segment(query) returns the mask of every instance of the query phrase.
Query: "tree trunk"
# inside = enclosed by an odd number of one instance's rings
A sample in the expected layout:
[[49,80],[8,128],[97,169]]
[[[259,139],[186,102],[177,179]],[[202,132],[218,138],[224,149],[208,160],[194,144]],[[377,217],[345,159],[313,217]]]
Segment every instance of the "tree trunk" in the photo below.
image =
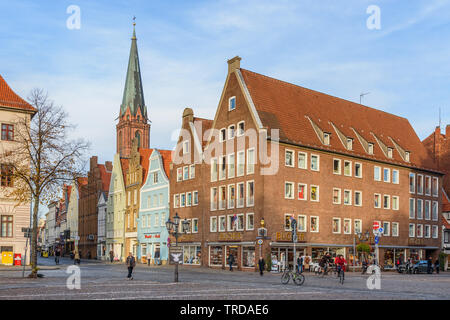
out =
[[39,197],[35,196],[33,200],[34,204],[33,210],[33,214],[32,221],[33,219],[31,246],[31,258],[30,260],[31,264],[31,274],[28,276],[31,278],[37,278],[37,237],[38,221],[39,201]]

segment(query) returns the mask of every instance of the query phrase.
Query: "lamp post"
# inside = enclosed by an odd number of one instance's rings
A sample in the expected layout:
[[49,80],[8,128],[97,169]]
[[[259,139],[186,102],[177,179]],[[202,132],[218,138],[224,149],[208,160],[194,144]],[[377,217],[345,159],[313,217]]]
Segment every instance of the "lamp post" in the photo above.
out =
[[[173,221],[170,220],[170,216],[169,218],[166,222],[166,227],[168,231],[169,234],[174,236],[176,241],[175,246],[176,248],[178,245],[178,237],[181,235],[186,233],[186,232],[190,227],[190,221],[189,221],[185,219],[181,222],[182,226],[182,230],[181,232],[179,231],[180,219],[177,212],[176,212],[174,218],[173,216]],[[175,265],[174,278],[174,282],[178,282],[178,274],[179,254],[178,257],[173,257],[174,259]]]
[[297,271],[297,267],[296,250],[296,243],[298,239],[297,238],[297,222],[295,218],[292,218],[291,222],[292,232],[293,250],[293,264],[294,270],[292,271],[296,272]]

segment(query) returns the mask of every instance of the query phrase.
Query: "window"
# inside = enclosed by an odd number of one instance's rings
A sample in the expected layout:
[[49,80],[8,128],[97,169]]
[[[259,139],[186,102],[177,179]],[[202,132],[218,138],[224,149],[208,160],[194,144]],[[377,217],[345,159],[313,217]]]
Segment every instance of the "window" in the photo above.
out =
[[161,213],[161,222],[160,226],[163,227],[165,227],[166,218],[166,214],[165,213]]
[[134,201],[134,205],[138,204],[137,203],[137,197],[138,199],[137,193],[137,189],[134,190],[134,195],[133,199]]
[[183,154],[188,154],[190,150],[189,145],[189,140],[187,140],[183,142]]
[[1,217],[0,234],[2,238],[9,238],[13,237],[13,216],[11,215],[2,215]]
[[237,220],[237,215],[228,215],[227,218],[227,231],[232,231],[236,230]]
[[379,194],[374,194],[374,208],[381,208],[381,195]]
[[231,209],[235,207],[235,185],[233,184],[228,186],[228,209]]
[[155,172],[153,175],[153,184],[157,184],[158,182],[158,176],[159,178],[158,173],[159,172]]
[[234,153],[228,155],[228,178],[234,178],[235,174],[235,157]]
[[174,208],[178,208],[180,199],[180,195],[179,194],[175,194],[177,195],[174,195]]
[[406,151],[408,152],[405,152],[405,159],[408,163],[410,160],[410,152]]
[[362,164],[360,163],[355,163],[355,177],[362,178]]
[[310,216],[310,232],[319,232],[319,217],[317,216]]
[[423,194],[423,175],[418,174],[417,177],[417,193],[419,194]]
[[159,224],[159,215],[157,212],[155,215],[155,226],[158,226]]
[[383,171],[383,181],[386,182],[390,182],[390,169],[388,168],[384,168]]
[[294,167],[294,151],[290,150],[285,150],[285,166]]
[[324,133],[323,140],[324,138],[324,144],[326,145],[330,145],[330,134],[328,133]]
[[305,215],[299,215],[298,218],[298,231],[301,232],[306,232],[307,230],[307,216]]
[[410,219],[414,219],[415,217],[415,199],[411,198],[409,200],[409,217]]
[[344,190],[344,205],[351,205],[352,203],[351,194],[351,190]]
[[237,222],[236,220],[237,226],[237,231],[243,231],[244,229],[244,214],[238,214],[237,217]]
[[341,160],[339,159],[334,159],[333,162],[333,173],[336,174],[341,174]]
[[180,181],[182,181],[182,168],[177,168],[177,182]]
[[298,186],[298,200],[307,200],[307,185],[305,184],[299,183]]
[[431,201],[427,200],[425,200],[425,220],[430,220],[431,218]]
[[189,169],[190,173],[190,179],[194,179],[195,177],[195,165],[190,165],[190,171]]
[[[434,239],[438,238],[438,227],[437,225],[433,225],[432,228],[432,238],[436,238]],[[447,232],[446,234],[448,234]]]
[[388,222],[383,222],[383,236],[389,236],[390,234],[390,223]]
[[226,186],[220,186],[219,189],[219,210],[224,210],[226,207]]
[[434,221],[438,221],[438,203],[437,201],[433,201],[432,206],[432,220]]
[[252,213],[247,213],[246,218],[246,230],[254,230],[254,214]]
[[312,153],[311,158],[311,170],[315,171],[319,171],[319,156],[317,155],[313,155]]
[[390,196],[388,195],[384,195],[383,198],[383,208],[386,209],[390,209]]
[[227,164],[226,163],[226,156],[222,156],[220,157],[219,168],[219,180],[223,180],[226,179],[226,168]]
[[333,218],[332,221],[332,233],[341,233],[340,226],[341,228],[341,219],[339,218]]
[[244,183],[242,182],[237,184],[237,202],[236,206],[237,208],[241,208],[244,207]]
[[333,204],[340,204],[341,202],[341,189],[337,188],[333,188]]
[[238,127],[236,135],[239,136],[243,136],[245,133],[245,123],[246,122],[242,121],[238,123]]
[[1,131],[2,129],[1,135],[1,139],[7,141],[13,141],[14,139],[14,126],[10,124],[2,124]]
[[198,205],[198,191],[194,191],[193,194],[193,205]]
[[347,148],[348,150],[352,150],[353,143],[353,139],[351,138],[347,138]]
[[218,200],[217,191],[217,187],[213,187],[212,189],[211,187],[211,210],[217,210],[217,198]]
[[311,185],[310,188],[310,200],[313,201],[319,201],[319,186]]
[[217,217],[213,217],[209,218],[209,231],[212,232],[217,232]]
[[187,201],[186,206],[191,206],[192,204],[192,194],[191,192],[187,192],[186,195]]
[[423,225],[421,224],[417,224],[417,231],[416,235],[418,238],[422,238],[423,236]]
[[434,197],[438,197],[439,183],[439,182],[438,178],[434,177],[433,178],[432,193]]
[[415,175],[414,173],[410,173],[409,176],[409,192],[411,193],[415,193]]
[[399,184],[399,171],[395,169],[393,169],[392,172],[392,183],[397,184]]
[[357,206],[362,206],[362,192],[360,191],[355,191],[354,205]]
[[244,175],[245,159],[245,151],[239,151],[237,154],[237,177],[242,176]]
[[399,233],[399,223],[397,222],[393,222],[392,225],[392,236],[394,237],[398,237]]
[[131,191],[129,191],[127,192],[128,198],[127,205],[130,206],[131,204]]
[[302,152],[298,152],[298,168],[305,169],[307,169],[307,154]]
[[352,175],[351,168],[352,168],[351,161],[344,161],[344,175],[346,176],[350,176]]
[[423,200],[421,199],[417,199],[417,219],[423,219]]
[[284,217],[284,227],[285,231],[292,231],[292,227],[291,223],[292,219],[292,215],[290,214],[285,214]]
[[292,182],[285,182],[285,199],[294,199],[294,183]]
[[223,128],[221,130],[220,128],[219,142],[224,142],[226,139],[226,130],[227,129]]
[[425,226],[424,231],[424,237],[426,238],[430,238],[431,236],[431,226],[429,225],[425,225],[424,228]]
[[409,237],[411,238],[415,236],[415,225],[414,223],[410,223],[409,226]]
[[399,210],[399,197],[397,196],[392,196],[392,209],[395,210]]
[[162,206],[163,204],[163,198],[164,198],[162,193],[160,193],[159,196],[159,205]]
[[377,166],[374,166],[374,180],[377,181],[381,181],[381,168]]
[[2,187],[13,187],[13,167],[8,165],[2,164],[1,163],[0,170],[1,177],[0,179],[0,183]]
[[234,96],[230,98],[229,99],[229,111],[235,110],[236,108],[236,97]]
[[254,205],[254,181],[247,181],[247,188],[246,192],[247,198],[247,207],[250,207]]
[[186,198],[185,193],[180,194],[181,198],[180,197],[181,201],[180,207],[185,207],[186,203]]
[[355,233],[361,233],[362,227],[362,221],[358,219],[355,219],[354,222],[354,229]]
[[226,223],[226,217],[224,216],[219,216],[219,232],[223,232],[225,231]]
[[192,233],[198,233],[198,218],[193,218],[192,221]]
[[343,233],[346,234],[351,234],[351,219],[346,219],[348,218],[344,219],[343,226]]
[[389,147],[387,149],[388,156],[389,158],[393,158],[393,149]]
[[247,174],[253,174],[255,170],[255,149],[253,148],[247,150]]
[[212,182],[217,181],[218,174],[217,167],[217,160],[218,159],[214,158],[212,159],[211,160],[211,180]]
[[425,194],[429,196],[431,196],[431,178],[430,176],[426,176],[425,179]]
[[235,137],[236,129],[235,125],[233,124],[234,125],[230,125],[228,128],[228,139],[233,139]]
[[372,155],[373,155],[374,151],[374,144],[372,143],[368,143],[368,153]]

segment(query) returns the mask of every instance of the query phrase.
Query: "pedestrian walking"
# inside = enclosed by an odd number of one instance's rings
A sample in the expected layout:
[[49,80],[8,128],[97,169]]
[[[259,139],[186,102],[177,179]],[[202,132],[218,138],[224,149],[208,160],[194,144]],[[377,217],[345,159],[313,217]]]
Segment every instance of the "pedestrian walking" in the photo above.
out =
[[265,266],[265,262],[262,256],[259,259],[258,263],[260,272],[260,275],[263,276],[263,274]]
[[114,258],[114,254],[113,250],[110,250],[109,255],[111,264],[112,262],[113,264]]
[[134,268],[136,263],[135,258],[132,253],[133,252],[129,252],[129,254],[126,260],[126,262],[128,269],[128,274],[127,278],[130,280],[133,280],[132,274],[133,268]]
[[233,271],[233,266],[235,259],[232,253],[230,253],[227,260],[229,265],[229,270],[232,271]]
[[303,256],[301,256],[299,255],[297,259],[297,273],[302,273],[303,271]]
[[148,266],[150,266],[151,258],[151,253],[149,250],[146,255],[147,262]]
[[74,255],[74,264],[76,264],[80,265],[80,255],[78,251],[79,250],[75,250]]
[[56,249],[55,254],[55,262],[57,266],[59,264],[60,256],[60,250],[58,249]]
[[430,274],[432,273],[432,258],[430,255],[427,261],[427,273]]
[[435,269],[437,274],[439,274],[439,269],[440,265],[439,258],[437,258],[435,262]]

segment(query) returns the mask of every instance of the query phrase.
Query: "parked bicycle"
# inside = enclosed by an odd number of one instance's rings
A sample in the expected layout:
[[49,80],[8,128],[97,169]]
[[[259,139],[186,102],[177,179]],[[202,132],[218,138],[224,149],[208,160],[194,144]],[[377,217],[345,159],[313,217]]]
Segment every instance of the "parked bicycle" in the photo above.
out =
[[293,272],[292,271],[290,268],[286,268],[283,273],[281,278],[281,282],[284,284],[287,284],[291,278],[296,285],[301,285],[303,284],[305,280],[305,276],[301,273]]

